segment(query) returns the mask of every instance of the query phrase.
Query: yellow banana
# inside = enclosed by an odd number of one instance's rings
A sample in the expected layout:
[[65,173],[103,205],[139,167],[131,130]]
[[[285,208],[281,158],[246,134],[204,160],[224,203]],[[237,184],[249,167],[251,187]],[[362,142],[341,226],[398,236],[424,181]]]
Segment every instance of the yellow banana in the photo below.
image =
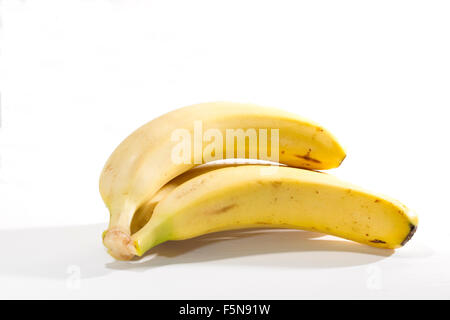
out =
[[[225,158],[232,158],[241,155],[267,160],[266,154],[276,154],[278,162],[291,166],[313,169],[330,169],[339,166],[345,157],[345,151],[330,133],[318,125],[292,114],[280,110],[244,104],[222,102],[200,104],[179,109],[168,113],[142,126],[123,141],[112,154],[105,165],[100,178],[100,193],[110,212],[110,225],[103,235],[103,241],[110,254],[118,259],[130,259],[134,254],[134,248],[131,242],[131,225],[134,214],[155,195],[162,186],[175,177],[201,163],[216,159],[217,151],[222,151]],[[277,149],[272,149],[272,136],[268,134],[266,146],[257,143],[255,156],[248,140],[243,145],[233,139],[230,146],[227,141],[221,145],[223,150],[211,151],[210,144],[198,146],[194,141],[194,151],[187,161],[179,162],[173,161],[174,151],[180,143],[174,139],[173,133],[182,128],[192,136],[196,137],[195,124],[200,121],[203,131],[214,130],[225,137],[229,130],[279,130]],[[200,139],[211,141],[215,136],[202,135]],[[196,151],[200,147],[200,160]]]
[[132,235],[130,250],[140,256],[154,246],[168,240],[182,240],[213,232],[240,228],[265,227],[293,228],[316,231],[337,236],[372,246],[384,248],[397,248],[403,246],[413,235],[417,227],[418,220],[416,216],[399,202],[382,195],[371,193],[324,173],[288,167],[278,167],[276,172],[270,175],[261,175],[261,165],[248,165],[215,170],[202,174],[183,183],[174,189],[155,206],[151,220],[141,229]]
[[214,163],[210,163],[192,169],[176,177],[170,181],[158,190],[151,200],[143,204],[135,213],[132,220],[130,228],[131,234],[135,233],[143,227],[150,219],[157,204],[164,199],[177,187],[183,183],[202,174],[215,170],[222,168],[232,167],[244,165],[245,164]]

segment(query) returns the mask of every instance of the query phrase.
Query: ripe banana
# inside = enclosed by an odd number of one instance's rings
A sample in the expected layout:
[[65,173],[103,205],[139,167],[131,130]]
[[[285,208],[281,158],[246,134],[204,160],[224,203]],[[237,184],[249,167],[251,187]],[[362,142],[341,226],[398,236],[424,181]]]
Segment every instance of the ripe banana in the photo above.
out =
[[[267,137],[268,142],[261,157],[262,147],[258,144],[256,158],[267,160],[264,155],[275,153],[279,162],[291,166],[312,169],[329,169],[338,167],[345,157],[344,150],[330,133],[318,125],[286,112],[274,109],[245,104],[221,102],[200,104],[179,109],[168,113],[142,126],[123,141],[112,154],[105,165],[100,178],[100,191],[102,198],[110,212],[110,225],[103,235],[103,242],[112,256],[118,259],[129,259],[135,254],[130,236],[131,232],[130,226],[135,212],[148,201],[162,186],[175,177],[201,163],[217,159],[204,155],[209,152],[214,155],[218,150],[211,151],[207,146],[200,145],[200,160],[195,151],[196,145],[194,140],[194,153],[182,163],[172,161],[173,153],[179,143],[172,140],[174,131],[185,128],[188,133],[195,137],[195,122],[201,121],[202,131],[215,130],[224,136],[231,129],[253,130],[266,129],[279,129],[278,148],[272,149],[272,136]],[[223,154],[226,154],[225,158],[233,158],[243,154],[251,156],[255,150],[249,150],[249,143],[240,144],[233,140],[231,147],[223,143]],[[206,135],[199,137],[210,141],[213,137]],[[228,152],[234,147],[233,154]]]
[[387,248],[397,248],[403,246],[413,235],[417,227],[418,220],[416,216],[398,201],[376,194],[371,193],[324,173],[280,166],[274,175],[261,175],[260,165],[247,165],[218,169],[202,174],[183,183],[174,189],[155,206],[151,220],[131,237],[130,250],[139,256],[158,244],[170,240],[182,240],[213,232],[242,228],[265,227],[293,228],[316,231],[340,237],[376,247]]
[[164,199],[177,187],[185,182],[202,174],[215,170],[223,168],[239,166],[244,164],[216,163],[209,163],[192,169],[176,177],[160,188],[152,198],[152,199],[140,206],[138,210],[134,214],[130,227],[131,234],[133,234],[140,230],[150,219],[157,204]]

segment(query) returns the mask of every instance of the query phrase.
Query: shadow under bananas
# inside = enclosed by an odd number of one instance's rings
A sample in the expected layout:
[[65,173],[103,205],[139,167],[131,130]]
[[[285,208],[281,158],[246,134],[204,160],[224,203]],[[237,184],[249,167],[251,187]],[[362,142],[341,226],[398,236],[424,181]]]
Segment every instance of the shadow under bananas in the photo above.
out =
[[104,267],[105,263],[111,259],[104,250],[101,240],[101,235],[107,224],[91,224],[89,225],[47,227],[0,230],[0,248],[2,255],[0,262],[0,275],[60,279],[66,279],[75,268],[79,270],[81,279],[87,279],[105,275],[112,272]]
[[160,267],[168,265],[194,263],[210,261],[228,265],[247,265],[265,267],[310,268],[328,268],[345,267],[369,264],[391,256],[395,250],[380,249],[317,233],[297,230],[252,229],[254,230],[239,230],[220,232],[181,241],[170,241],[159,245],[152,249],[142,257],[129,262],[115,261],[106,265],[109,269],[144,271],[151,268]]

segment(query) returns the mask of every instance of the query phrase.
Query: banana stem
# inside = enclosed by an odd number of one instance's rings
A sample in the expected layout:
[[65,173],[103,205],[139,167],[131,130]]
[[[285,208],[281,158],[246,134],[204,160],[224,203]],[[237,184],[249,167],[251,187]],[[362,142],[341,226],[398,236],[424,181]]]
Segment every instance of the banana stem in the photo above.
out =
[[[109,227],[103,234],[103,242],[108,251],[108,253],[116,259],[121,260],[131,260],[136,254],[136,249],[134,246],[131,238],[130,225],[135,211],[134,206],[127,204],[127,210],[122,210],[123,214],[115,214],[113,206],[110,210],[111,218]],[[118,219],[114,219],[113,217],[118,217]]]
[[133,258],[136,254],[136,249],[134,246],[130,235],[118,229],[110,229],[105,232],[103,241],[105,246],[108,248],[108,253],[116,259],[121,260],[129,260]]

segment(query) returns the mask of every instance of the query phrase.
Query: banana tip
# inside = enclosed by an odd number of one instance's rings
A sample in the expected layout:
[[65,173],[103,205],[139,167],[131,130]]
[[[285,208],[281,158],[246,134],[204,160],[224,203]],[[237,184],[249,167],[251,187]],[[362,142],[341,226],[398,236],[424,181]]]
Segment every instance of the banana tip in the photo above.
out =
[[136,254],[136,250],[134,246],[130,235],[122,230],[116,229],[106,230],[103,234],[103,242],[106,248],[108,248],[108,253],[113,257],[118,260],[129,260],[133,258]]
[[403,241],[402,240],[401,246],[403,246],[412,238],[415,233],[417,229],[417,224],[414,224],[410,223],[409,228],[410,226],[410,230],[409,232]]

